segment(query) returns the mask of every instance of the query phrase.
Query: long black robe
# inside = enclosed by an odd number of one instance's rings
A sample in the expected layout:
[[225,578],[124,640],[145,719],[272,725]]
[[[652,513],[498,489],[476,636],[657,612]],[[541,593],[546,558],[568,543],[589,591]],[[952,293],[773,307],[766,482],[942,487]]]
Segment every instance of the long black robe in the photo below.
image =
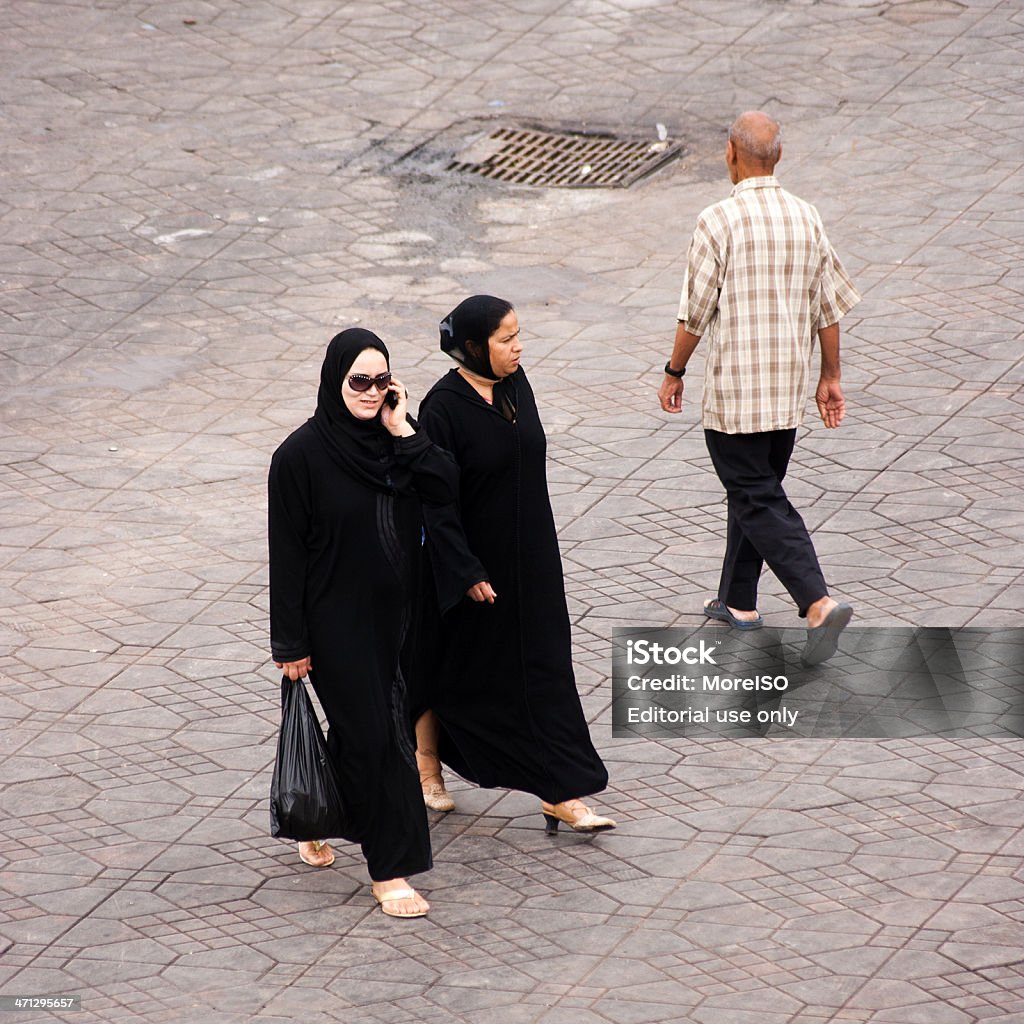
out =
[[458,472],[451,458],[430,443],[425,431],[394,442],[395,464],[412,472],[413,490],[393,495],[368,486],[339,468],[309,421],[290,435],[273,456],[269,477],[270,604],[272,654],[279,663],[312,657],[311,681],[328,720],[328,747],[337,768],[352,827],[343,838],[360,843],[373,881],[404,877],[432,867],[427,819],[416,772],[411,720],[406,697],[403,644],[409,632],[411,598],[415,596],[422,557],[422,503],[452,501]]
[[[460,471],[459,504],[425,510],[428,551],[435,587],[423,597],[427,616],[433,600],[436,632],[423,629],[418,668],[420,684],[413,698],[417,713],[433,708],[441,724],[439,757],[460,775],[487,788],[498,786],[527,791],[553,803],[598,792],[607,786],[607,771],[593,746],[576,687],[571,658],[571,638],[560,555],[546,480],[546,441],[531,387],[522,369],[495,387],[495,406],[489,405],[455,369],[441,379],[422,400],[420,420],[437,444],[454,455]],[[497,593],[494,605],[464,597],[467,589],[487,578]],[[516,417],[510,422],[499,410],[505,395],[514,394]]]

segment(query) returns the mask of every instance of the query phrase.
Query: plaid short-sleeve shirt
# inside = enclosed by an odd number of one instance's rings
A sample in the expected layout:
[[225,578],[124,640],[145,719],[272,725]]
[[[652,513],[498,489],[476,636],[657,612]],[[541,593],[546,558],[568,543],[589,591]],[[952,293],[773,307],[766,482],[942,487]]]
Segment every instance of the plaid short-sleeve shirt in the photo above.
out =
[[691,334],[702,336],[707,346],[702,417],[703,427],[728,433],[750,433],[797,427],[802,423],[809,388],[811,355],[817,330],[835,323],[861,299],[831,246],[818,213],[812,205],[783,190],[774,176],[746,178],[735,186],[730,197],[705,209],[699,216],[689,250],[678,316]]

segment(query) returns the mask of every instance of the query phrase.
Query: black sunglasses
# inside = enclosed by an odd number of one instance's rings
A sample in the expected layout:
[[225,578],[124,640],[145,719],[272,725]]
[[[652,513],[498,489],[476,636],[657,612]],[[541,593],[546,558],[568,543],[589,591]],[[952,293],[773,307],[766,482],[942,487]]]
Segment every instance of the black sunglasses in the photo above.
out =
[[386,391],[390,384],[393,375],[388,371],[372,377],[366,374],[353,374],[348,379],[348,383],[352,390],[358,392],[366,392],[373,386],[382,391]]

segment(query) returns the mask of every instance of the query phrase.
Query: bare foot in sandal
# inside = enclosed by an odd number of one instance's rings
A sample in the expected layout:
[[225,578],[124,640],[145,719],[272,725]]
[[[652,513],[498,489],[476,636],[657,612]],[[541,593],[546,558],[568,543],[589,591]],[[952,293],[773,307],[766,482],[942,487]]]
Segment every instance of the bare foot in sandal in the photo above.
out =
[[424,916],[430,909],[429,903],[413,889],[403,877],[390,880],[373,883],[371,887],[372,894],[384,913],[389,916],[405,918],[415,918]]
[[335,854],[325,839],[307,842],[299,842],[298,851],[300,859],[305,863],[313,867],[328,867],[335,862]]
[[763,619],[756,610],[739,610],[725,604],[717,598],[704,601],[703,612],[706,617],[725,622],[738,629],[754,629],[763,626]]

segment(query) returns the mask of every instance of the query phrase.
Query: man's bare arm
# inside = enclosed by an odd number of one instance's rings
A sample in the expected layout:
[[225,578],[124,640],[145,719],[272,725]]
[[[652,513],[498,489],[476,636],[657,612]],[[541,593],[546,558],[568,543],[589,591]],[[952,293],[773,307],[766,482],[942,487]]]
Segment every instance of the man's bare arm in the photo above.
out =
[[818,333],[821,356],[820,376],[815,398],[824,425],[828,428],[838,427],[845,415],[845,400],[840,383],[841,374],[840,361],[840,325],[836,323],[819,329]]
[[[700,336],[688,332],[684,323],[678,323],[672,354],[669,364],[672,369],[679,370],[685,368],[697,345],[700,341]],[[683,380],[665,373],[663,381],[658,393],[661,407],[666,412],[677,413],[681,411]]]

